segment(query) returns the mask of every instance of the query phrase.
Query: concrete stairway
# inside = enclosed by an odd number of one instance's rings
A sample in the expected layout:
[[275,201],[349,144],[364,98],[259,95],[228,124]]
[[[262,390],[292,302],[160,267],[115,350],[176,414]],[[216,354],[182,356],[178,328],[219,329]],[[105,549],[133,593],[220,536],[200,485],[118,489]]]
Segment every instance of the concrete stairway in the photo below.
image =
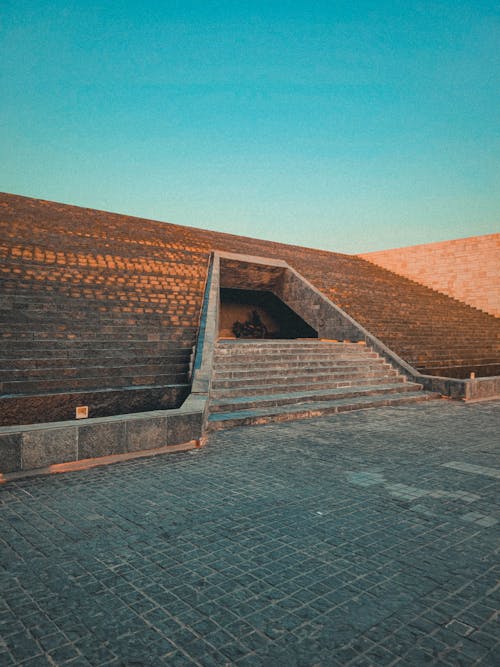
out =
[[257,341],[223,340],[217,343],[214,359],[214,367],[209,409],[209,430],[225,429],[236,426],[306,418],[351,410],[428,400],[437,396],[423,391],[421,385],[409,382],[376,353],[364,345],[347,342],[346,343],[310,340],[261,340]]

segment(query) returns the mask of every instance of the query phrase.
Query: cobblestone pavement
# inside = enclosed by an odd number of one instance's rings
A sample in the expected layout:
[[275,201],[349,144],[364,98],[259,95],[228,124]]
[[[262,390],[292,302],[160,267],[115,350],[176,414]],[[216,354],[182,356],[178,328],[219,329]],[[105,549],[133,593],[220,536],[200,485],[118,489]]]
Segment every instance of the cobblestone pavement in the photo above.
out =
[[443,401],[343,414],[334,417],[217,432],[204,450],[137,460],[105,467],[6,484],[0,489],[1,550],[0,573],[0,665],[13,665],[287,665],[498,665],[500,653],[498,626],[498,513],[500,403],[465,404]]

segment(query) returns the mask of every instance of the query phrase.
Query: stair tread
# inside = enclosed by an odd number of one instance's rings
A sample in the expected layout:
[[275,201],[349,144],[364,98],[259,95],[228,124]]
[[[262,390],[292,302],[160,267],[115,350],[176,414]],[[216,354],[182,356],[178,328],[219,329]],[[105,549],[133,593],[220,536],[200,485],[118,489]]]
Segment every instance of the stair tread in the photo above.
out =
[[344,407],[349,405],[356,406],[363,406],[363,404],[380,403],[378,404],[383,405],[395,400],[401,401],[428,400],[436,396],[428,392],[419,391],[417,392],[405,392],[386,395],[378,397],[373,395],[327,401],[304,403],[281,406],[276,406],[264,408],[257,408],[250,410],[245,410],[223,413],[214,413],[209,416],[209,421],[214,422],[257,417],[274,416],[274,415],[299,413],[313,411],[325,411],[332,408],[339,407]]
[[34,396],[40,397],[56,395],[79,394],[117,392],[121,392],[141,390],[159,389],[175,387],[189,387],[189,383],[167,383],[163,384],[115,386],[110,386],[87,389],[69,389],[57,391],[42,391],[34,393],[16,393],[0,394],[0,402],[5,399],[18,399],[26,397],[32,398]]
[[[215,399],[209,403],[213,406],[221,406],[229,403],[234,404],[242,404],[263,401],[289,399],[311,398],[328,395],[343,394],[350,391],[356,393],[366,391],[380,390],[401,389],[401,383],[376,383],[378,384],[359,385],[352,387],[345,387],[329,389],[289,392],[269,393],[257,395],[244,396]],[[414,387],[416,391],[420,391],[421,385],[414,383],[405,383],[405,387]]]
[[[279,387],[279,392],[287,391],[308,391],[311,385],[311,379],[310,375],[305,375],[301,376],[282,376],[276,384],[270,384],[240,385],[241,380],[217,380],[212,385],[212,393],[219,395],[213,397],[218,399],[226,397],[223,394],[230,396],[236,395],[230,392],[237,392],[241,395],[253,395],[266,394]],[[327,374],[320,376],[320,374],[315,375],[314,380],[314,384],[317,389],[322,389],[327,390],[337,388],[343,388],[351,386],[357,387],[365,383],[373,383],[375,380],[383,378],[401,384],[406,381],[405,376],[395,375],[375,374],[368,376],[361,372],[359,373],[352,373],[344,377],[334,376]],[[221,382],[225,384],[231,382],[232,386],[226,386],[222,387],[218,386]]]

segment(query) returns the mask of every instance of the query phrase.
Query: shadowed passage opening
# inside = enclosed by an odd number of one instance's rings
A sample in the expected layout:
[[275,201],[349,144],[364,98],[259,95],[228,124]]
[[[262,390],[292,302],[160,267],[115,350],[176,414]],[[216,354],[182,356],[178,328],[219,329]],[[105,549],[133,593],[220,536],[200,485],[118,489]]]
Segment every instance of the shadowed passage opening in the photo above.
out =
[[220,302],[219,336],[223,338],[257,338],[278,339],[317,338],[317,332],[296,313],[271,292],[230,288],[220,288]]

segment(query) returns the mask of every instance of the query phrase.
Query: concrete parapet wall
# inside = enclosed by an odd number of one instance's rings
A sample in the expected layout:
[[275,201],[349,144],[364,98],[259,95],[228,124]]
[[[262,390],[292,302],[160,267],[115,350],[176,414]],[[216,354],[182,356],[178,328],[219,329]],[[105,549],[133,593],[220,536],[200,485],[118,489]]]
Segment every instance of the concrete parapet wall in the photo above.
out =
[[495,397],[500,397],[500,376],[494,376],[496,377],[484,378],[480,378],[472,379],[467,381],[468,387],[466,398],[468,400],[484,400]]
[[500,316],[500,233],[481,236],[361,254],[359,256],[381,267],[441,292],[462,302],[496,316]]
[[275,289],[275,293],[280,298],[318,332],[318,338],[356,341],[363,340],[358,327],[354,321],[296,272],[289,267],[284,273],[280,282]]
[[0,417],[0,425],[5,426],[21,424],[50,422],[72,420],[75,414],[75,405],[88,406],[89,415],[96,418],[119,414],[140,413],[151,410],[179,408],[189,393],[189,384],[158,387],[113,389],[90,392],[75,392],[20,396],[5,396],[2,401],[2,413]]

